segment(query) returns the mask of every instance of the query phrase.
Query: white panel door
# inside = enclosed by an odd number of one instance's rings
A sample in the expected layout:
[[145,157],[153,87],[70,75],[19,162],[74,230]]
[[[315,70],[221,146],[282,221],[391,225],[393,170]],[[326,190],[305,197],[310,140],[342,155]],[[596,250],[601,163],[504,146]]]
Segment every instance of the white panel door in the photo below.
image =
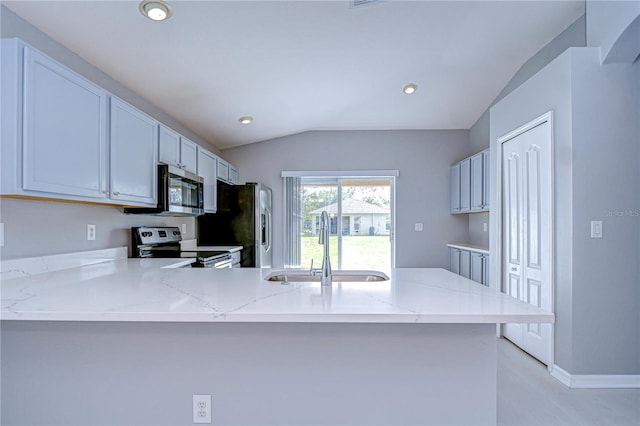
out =
[[[552,312],[552,289],[551,202],[552,198],[551,169],[551,124],[548,120],[537,124],[533,127],[502,143],[503,199],[502,221],[503,225],[503,291],[513,297]],[[504,336],[547,365],[550,360],[551,336],[551,324],[506,324],[503,329]]]

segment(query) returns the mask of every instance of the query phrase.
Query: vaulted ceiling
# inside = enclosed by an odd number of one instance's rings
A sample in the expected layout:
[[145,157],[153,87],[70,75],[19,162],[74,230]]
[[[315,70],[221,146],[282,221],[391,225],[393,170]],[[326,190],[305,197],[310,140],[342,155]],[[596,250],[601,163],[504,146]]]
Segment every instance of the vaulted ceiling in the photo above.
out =
[[[140,15],[137,1],[2,1],[8,8],[127,87],[136,92],[220,149],[310,130],[407,129],[469,129],[522,64],[584,13],[584,1],[383,1],[355,8],[347,1],[200,1],[172,0],[173,17],[163,22],[154,22]],[[407,82],[419,85],[416,93],[408,96],[400,90]],[[237,118],[248,115],[255,117],[250,125],[241,125]]]

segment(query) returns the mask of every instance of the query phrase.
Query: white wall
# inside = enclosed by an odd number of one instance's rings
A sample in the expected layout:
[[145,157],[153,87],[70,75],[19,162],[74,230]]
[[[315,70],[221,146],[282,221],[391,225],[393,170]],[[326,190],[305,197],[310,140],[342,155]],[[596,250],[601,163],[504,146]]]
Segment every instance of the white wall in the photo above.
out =
[[[624,217],[611,216],[609,211],[640,211],[640,183],[637,178],[639,173],[640,133],[637,117],[640,106],[637,72],[631,64],[600,65],[599,48],[571,48],[493,107],[490,112],[492,155],[497,154],[497,138],[548,111],[554,111],[555,196],[555,235],[554,244],[556,333],[555,338],[555,364],[572,374],[640,374],[640,326],[637,313],[640,308],[640,273],[638,262],[640,255],[640,219],[632,214]],[[604,239],[592,240],[589,235],[590,220],[603,220]],[[496,218],[492,217],[491,242],[497,244]],[[492,258],[493,277],[498,273],[496,259]],[[492,185],[497,189],[498,183],[492,175]],[[491,205],[497,206],[495,193]]]
[[[225,150],[222,155],[240,168],[242,180],[263,182],[273,189],[274,237],[274,265],[282,267],[283,263],[283,190],[281,170],[399,170],[396,187],[396,267],[450,267],[446,243],[467,240],[466,218],[449,214],[449,165],[468,155],[468,134],[467,130],[406,131],[321,131],[304,133]],[[424,232],[413,231],[415,222],[424,222]]]
[[[516,73],[496,98],[491,105],[495,104],[533,76],[570,47],[586,47],[586,19],[584,15],[573,23],[526,62]],[[490,116],[488,108],[471,128],[469,134],[470,151],[474,153],[482,151],[490,145]],[[469,243],[487,247],[489,246],[490,229],[484,232],[484,223],[490,228],[491,221],[490,219],[491,213],[469,214]]]

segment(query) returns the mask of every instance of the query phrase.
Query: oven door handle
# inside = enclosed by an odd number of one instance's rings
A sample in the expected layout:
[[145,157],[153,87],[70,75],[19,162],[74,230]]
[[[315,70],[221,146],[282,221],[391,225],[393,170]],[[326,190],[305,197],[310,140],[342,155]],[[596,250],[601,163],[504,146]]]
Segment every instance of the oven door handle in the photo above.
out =
[[219,260],[215,262],[214,263],[214,268],[232,268],[233,263],[233,259],[230,257],[226,257],[224,258]]

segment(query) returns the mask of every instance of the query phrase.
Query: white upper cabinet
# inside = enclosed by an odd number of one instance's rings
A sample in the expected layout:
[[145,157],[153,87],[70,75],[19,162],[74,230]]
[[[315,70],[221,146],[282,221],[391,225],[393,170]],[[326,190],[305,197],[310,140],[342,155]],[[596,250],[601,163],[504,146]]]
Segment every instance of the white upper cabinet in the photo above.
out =
[[195,174],[197,169],[197,145],[193,142],[174,131],[163,125],[160,125],[159,146],[159,162],[180,168]]
[[3,193],[45,197],[52,193],[54,197],[74,199],[106,200],[108,183],[107,92],[34,49],[14,40],[3,40],[2,80],[3,102],[2,108],[3,148],[3,179],[8,179],[7,185],[3,184]]
[[482,175],[483,185],[483,199],[482,210],[490,210],[490,150],[486,149],[483,153],[483,171]]
[[23,145],[23,189],[100,198],[106,198],[107,172],[107,148],[106,131],[107,93],[97,86],[85,80],[41,54],[29,48],[25,48]]
[[450,209],[451,213],[465,213],[485,211],[489,211],[489,149],[465,159],[451,166],[450,171],[450,197],[451,195]]
[[453,165],[450,169],[450,195],[451,193],[450,202],[450,209],[451,213],[460,213],[460,163]]
[[239,170],[234,166],[229,163],[229,183],[230,183],[235,185],[239,183]]
[[223,159],[219,158],[218,157],[217,175],[218,179],[227,183],[234,185],[239,183],[239,172],[237,168]]
[[112,96],[111,101],[110,152],[111,156],[111,197],[120,204],[139,205],[157,205],[157,197],[158,127],[158,122],[140,111]]
[[217,171],[217,178],[223,181],[228,182],[229,178],[229,163],[224,160],[220,158],[218,158]]
[[483,157],[483,151],[470,158],[471,177],[470,181],[471,189],[471,210],[475,211],[484,209],[484,198],[483,194],[484,190],[483,173],[484,164]]
[[203,190],[203,195],[204,209],[205,213],[215,213],[217,209],[217,165],[218,157],[206,150],[198,146],[197,149],[197,163],[198,175],[204,179]]
[[[195,174],[198,170],[198,145],[170,129],[71,70],[18,39],[1,39],[0,60],[1,71],[0,124],[0,193],[5,196],[32,197],[136,206],[157,206],[157,162],[174,165]],[[217,157],[213,156],[215,164],[205,155],[203,169],[208,176],[210,185],[215,185],[217,173]],[[237,168],[230,175],[237,180]],[[229,182],[229,171],[227,166],[225,180]],[[215,198],[209,208],[215,209]]]
[[188,139],[181,137],[180,153],[181,161],[181,168],[192,173],[196,174],[197,170],[197,145],[193,142]]
[[180,161],[180,135],[172,130],[163,125],[160,125],[159,136],[159,162],[179,167]]
[[471,163],[469,158],[468,158],[460,162],[460,212],[469,212],[471,209]]

